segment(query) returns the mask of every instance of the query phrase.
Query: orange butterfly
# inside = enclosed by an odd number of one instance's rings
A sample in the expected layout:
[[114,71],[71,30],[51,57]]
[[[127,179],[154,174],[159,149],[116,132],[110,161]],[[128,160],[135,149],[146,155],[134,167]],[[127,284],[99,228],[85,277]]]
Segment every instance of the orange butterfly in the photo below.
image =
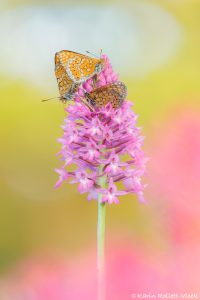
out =
[[72,100],[80,85],[88,79],[93,77],[94,75],[98,75],[102,70],[104,66],[104,60],[100,58],[98,59],[74,52],[66,50],[62,50],[55,54],[55,74],[57,79],[60,96],[62,101],[65,102],[68,100]]
[[108,103],[111,103],[112,107],[115,109],[119,108],[122,104],[127,95],[127,89],[123,82],[118,82],[116,83],[112,83],[95,89],[89,93],[85,93],[85,99],[87,100],[88,104],[95,108],[100,108],[104,106]]

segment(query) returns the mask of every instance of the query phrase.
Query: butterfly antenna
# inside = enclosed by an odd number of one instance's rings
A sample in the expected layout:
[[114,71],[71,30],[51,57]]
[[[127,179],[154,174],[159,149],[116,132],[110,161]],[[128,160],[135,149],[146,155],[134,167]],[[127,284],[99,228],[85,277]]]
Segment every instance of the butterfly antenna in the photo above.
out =
[[40,101],[43,102],[51,100],[61,98],[59,97],[51,97],[53,98],[43,99]]
[[103,51],[104,50],[100,49],[100,58],[101,58]]
[[96,55],[88,51],[85,52],[99,59],[100,58]]

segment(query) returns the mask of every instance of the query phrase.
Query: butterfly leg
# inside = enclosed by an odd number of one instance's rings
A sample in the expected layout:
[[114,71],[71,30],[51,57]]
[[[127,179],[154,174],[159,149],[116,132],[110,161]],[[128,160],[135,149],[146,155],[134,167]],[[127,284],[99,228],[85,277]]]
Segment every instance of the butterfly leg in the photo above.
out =
[[97,74],[96,74],[92,77],[93,83],[93,88],[95,89],[97,84],[98,78]]
[[85,106],[86,105],[90,110],[91,111],[95,111],[94,108],[95,107],[92,107],[88,101],[83,97],[85,96],[81,97],[81,100]]

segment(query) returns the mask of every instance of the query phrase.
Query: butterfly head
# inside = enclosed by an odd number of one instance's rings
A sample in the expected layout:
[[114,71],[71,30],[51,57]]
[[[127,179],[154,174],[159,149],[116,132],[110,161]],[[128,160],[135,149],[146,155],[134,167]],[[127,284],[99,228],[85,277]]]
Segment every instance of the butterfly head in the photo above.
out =
[[95,67],[95,73],[98,74],[104,69],[105,65],[105,61],[102,57],[101,60],[100,58]]
[[68,89],[67,91],[63,91],[65,92],[61,94],[60,99],[62,102],[66,103],[68,101],[74,100],[75,93],[79,90],[78,89],[79,85],[77,84],[72,84]]
[[60,100],[63,102],[65,102],[73,100],[73,94],[66,93],[66,94],[60,97]]

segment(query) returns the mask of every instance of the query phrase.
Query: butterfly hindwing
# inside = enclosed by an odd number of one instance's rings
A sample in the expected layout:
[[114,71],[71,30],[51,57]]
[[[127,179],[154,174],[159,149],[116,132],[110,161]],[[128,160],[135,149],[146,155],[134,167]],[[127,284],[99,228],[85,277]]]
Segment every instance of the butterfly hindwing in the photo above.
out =
[[74,82],[70,79],[65,70],[63,66],[58,64],[55,68],[55,74],[57,79],[60,96],[62,101],[71,100],[78,89],[78,85],[74,84]]
[[95,89],[89,93],[86,93],[85,96],[86,100],[94,107],[96,108],[100,108],[104,106],[109,103],[111,103],[112,107],[116,109],[120,107],[126,97],[127,93],[127,89],[125,85],[121,82],[116,82],[118,83],[114,83],[103,86]]

